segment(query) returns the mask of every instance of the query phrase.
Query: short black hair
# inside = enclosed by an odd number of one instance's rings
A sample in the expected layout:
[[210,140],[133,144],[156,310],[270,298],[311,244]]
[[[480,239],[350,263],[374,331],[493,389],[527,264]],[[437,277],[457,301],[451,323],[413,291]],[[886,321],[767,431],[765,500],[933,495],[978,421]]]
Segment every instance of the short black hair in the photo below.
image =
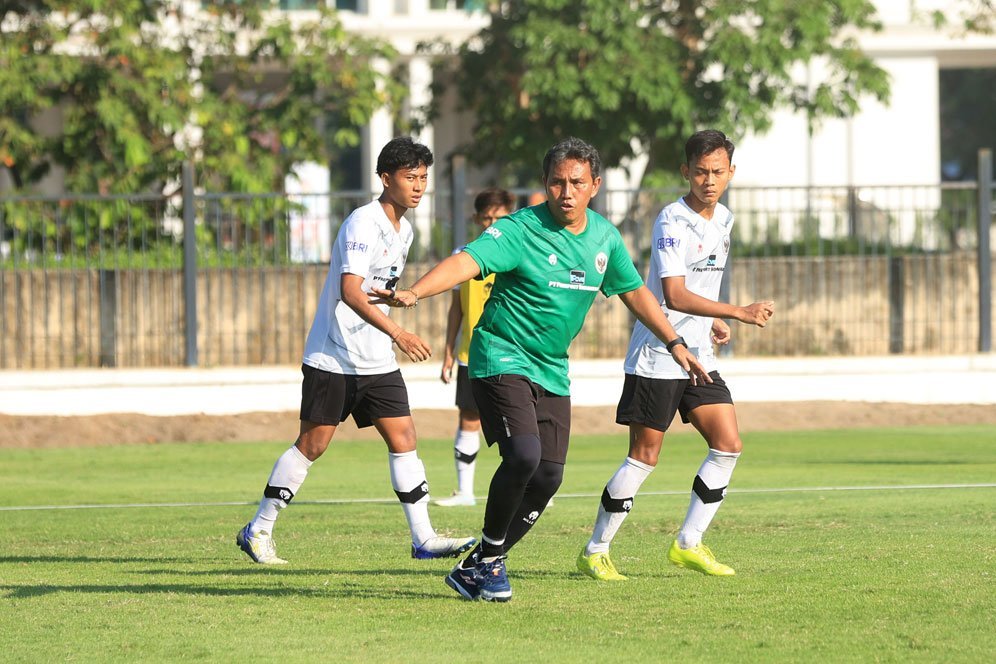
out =
[[599,153],[593,146],[578,138],[570,137],[551,147],[546,154],[543,161],[543,173],[544,179],[548,178],[551,170],[557,165],[569,159],[588,163],[593,179],[599,177],[601,164]]
[[383,148],[378,157],[376,167],[376,173],[380,175],[385,173],[390,174],[402,169],[415,169],[423,165],[427,167],[432,166],[434,159],[431,151],[425,145],[415,142],[411,137],[397,137],[388,142]]
[[694,134],[686,141],[685,148],[686,164],[690,165],[694,161],[719,149],[725,149],[731,164],[735,147],[732,141],[723,133],[717,130],[710,129],[700,131]]
[[515,208],[515,196],[508,191],[500,188],[492,188],[483,190],[475,196],[474,205],[475,212],[480,214],[491,208],[501,207],[511,211]]

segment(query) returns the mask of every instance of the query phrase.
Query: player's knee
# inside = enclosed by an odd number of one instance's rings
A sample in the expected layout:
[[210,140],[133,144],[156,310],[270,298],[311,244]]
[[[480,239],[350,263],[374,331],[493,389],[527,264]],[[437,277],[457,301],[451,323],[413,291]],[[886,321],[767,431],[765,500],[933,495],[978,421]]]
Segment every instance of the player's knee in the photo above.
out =
[[559,490],[563,480],[563,464],[545,461],[541,461],[531,481],[532,487],[541,493],[551,497]]
[[651,467],[655,467],[659,460],[660,446],[655,447],[631,447],[628,456],[633,459]]
[[329,445],[330,441],[318,440],[308,437],[302,436],[296,441],[295,445],[304,456],[310,461],[314,462],[325,452]]
[[714,450],[727,453],[738,454],[742,452],[742,442],[739,436],[730,436],[732,437],[721,438],[709,441],[709,447]]
[[534,458],[530,455],[511,454],[503,456],[501,464],[508,472],[523,478],[529,478],[534,474],[539,463],[538,455]]
[[728,438],[723,438],[714,442],[710,442],[709,447],[719,452],[725,452],[728,454],[739,454],[744,450],[744,445],[739,436],[732,436]]
[[499,442],[502,458],[502,465],[507,471],[519,476],[528,478],[532,476],[540,464],[541,458],[541,444],[538,436],[533,434],[511,436],[503,441]]
[[466,431],[480,431],[481,427],[480,417],[478,411],[459,409],[459,425],[461,430]]

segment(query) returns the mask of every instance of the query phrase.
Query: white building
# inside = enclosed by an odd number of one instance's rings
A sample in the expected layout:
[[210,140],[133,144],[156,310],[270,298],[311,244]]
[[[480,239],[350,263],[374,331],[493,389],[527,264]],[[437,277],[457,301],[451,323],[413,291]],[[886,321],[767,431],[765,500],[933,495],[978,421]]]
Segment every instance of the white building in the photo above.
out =
[[[886,106],[866,98],[857,116],[844,120],[824,120],[810,137],[803,114],[782,110],[775,113],[772,129],[765,134],[741,137],[737,145],[737,186],[776,186],[925,185],[939,182],[941,167],[938,76],[948,68],[996,68],[996,35],[957,35],[954,29],[935,29],[927,17],[928,11],[953,4],[942,0],[874,0],[884,29],[880,32],[857,34],[861,46],[891,77],[891,102]],[[399,62],[380,62],[385,71],[400,64],[407,68],[409,91],[407,111],[413,118],[431,98],[432,72],[429,55],[418,52],[418,44],[442,39],[454,46],[464,43],[489,23],[485,0],[274,0],[274,11],[286,11],[306,21],[320,2],[335,3],[344,26],[351,31],[388,42],[399,52]],[[443,99],[441,117],[425,127],[417,138],[431,147],[441,168],[457,146],[469,138],[473,119],[457,112],[455,98]],[[373,167],[380,149],[394,134],[393,118],[386,109],[376,113],[364,132],[358,167],[362,177],[354,183],[357,189],[378,190]],[[635,163],[628,176],[621,170],[607,174],[605,189],[628,189],[637,187],[642,169]],[[819,81],[821,63],[815,61],[798,71],[800,81]],[[996,109],[996,89],[979,89],[979,102]],[[470,173],[469,187],[487,185],[489,173]],[[186,12],[197,12],[203,3],[196,0],[180,0]],[[58,188],[57,175],[46,183],[45,189]],[[883,164],[883,150],[888,152],[888,165]],[[442,176],[444,168],[435,169]]]

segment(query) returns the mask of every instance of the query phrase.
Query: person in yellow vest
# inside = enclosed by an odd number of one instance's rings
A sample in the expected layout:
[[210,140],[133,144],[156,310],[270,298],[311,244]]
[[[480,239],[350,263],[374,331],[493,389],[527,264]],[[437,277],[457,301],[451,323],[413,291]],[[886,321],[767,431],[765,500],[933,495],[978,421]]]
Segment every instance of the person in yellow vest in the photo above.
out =
[[[453,368],[456,363],[456,405],[459,411],[459,422],[454,441],[454,451],[457,480],[457,488],[450,497],[436,501],[438,506],[472,506],[476,504],[473,486],[476,457],[480,447],[479,433],[481,428],[479,411],[471,392],[468,371],[469,349],[473,331],[482,313],[495,279],[494,273],[482,280],[472,279],[453,289],[447,324],[445,350],[440,379],[448,385],[453,379]],[[473,219],[482,232],[491,226],[497,219],[509,215],[515,207],[515,198],[510,192],[497,188],[488,188],[475,197]],[[464,247],[458,247],[454,253],[461,251]]]

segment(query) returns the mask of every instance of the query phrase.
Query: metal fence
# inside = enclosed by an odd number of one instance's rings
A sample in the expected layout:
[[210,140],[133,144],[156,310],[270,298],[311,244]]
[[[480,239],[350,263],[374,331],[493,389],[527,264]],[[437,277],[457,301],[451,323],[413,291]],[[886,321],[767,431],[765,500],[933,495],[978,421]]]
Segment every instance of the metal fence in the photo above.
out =
[[[373,198],[361,191],[316,195],[202,194],[184,200],[150,196],[0,197],[0,368],[135,367],[297,364],[324,280],[334,235],[349,212]],[[914,187],[732,188],[726,200],[736,216],[730,265],[724,283],[724,298],[741,305],[760,299],[775,299],[778,313],[766,330],[735,326],[732,352],[739,356],[973,352],[992,348],[992,170],[978,183]],[[477,234],[468,222],[471,195],[437,191],[408,215],[417,231],[404,281],[413,280],[451,252],[454,243]],[[596,199],[598,210],[618,225],[641,271],[647,267],[652,222],[661,208],[684,193],[678,190],[606,191]],[[633,319],[616,298],[599,298],[571,352],[573,357],[621,357],[625,351]],[[398,321],[441,350],[449,298],[441,295],[412,310],[394,311]]]

